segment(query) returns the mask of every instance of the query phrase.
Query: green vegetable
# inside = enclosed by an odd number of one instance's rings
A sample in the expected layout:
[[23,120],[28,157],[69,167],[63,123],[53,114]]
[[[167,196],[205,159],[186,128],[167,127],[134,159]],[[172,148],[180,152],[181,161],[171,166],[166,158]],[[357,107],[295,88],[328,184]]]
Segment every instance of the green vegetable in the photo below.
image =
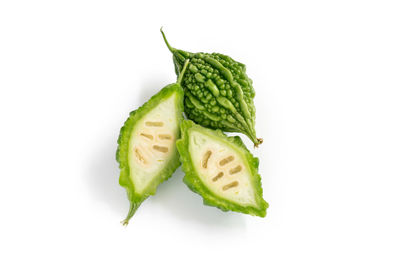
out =
[[200,194],[203,198],[205,205],[215,206],[224,211],[228,210],[265,217],[268,204],[262,197],[261,177],[258,173],[258,158],[253,157],[251,153],[247,150],[239,136],[227,137],[222,131],[208,129],[196,124],[189,120],[184,120],[181,125],[181,139],[177,141],[177,146],[185,174],[184,183],[194,192]]
[[131,112],[120,132],[116,157],[119,163],[120,173],[119,184],[126,188],[127,193],[130,204],[129,212],[126,219],[121,222],[126,226],[130,219],[143,201],[150,195],[154,195],[159,184],[170,177],[180,164],[178,152],[176,148],[175,141],[180,137],[180,131],[179,126],[183,118],[183,90],[180,84],[188,64],[187,60],[178,78],[177,83],[168,85],[137,110]]
[[246,75],[245,65],[234,60],[228,56],[216,53],[192,53],[177,49],[170,46],[162,30],[161,31],[165,42],[172,54],[176,73],[179,74],[186,59],[190,59],[188,70],[182,82],[182,86],[185,94],[184,107],[185,112],[188,118],[203,126],[214,129],[219,129],[229,132],[239,132],[247,135],[256,146],[262,143],[262,139],[256,137],[255,126],[255,109],[253,101],[255,94],[252,84],[252,80]]

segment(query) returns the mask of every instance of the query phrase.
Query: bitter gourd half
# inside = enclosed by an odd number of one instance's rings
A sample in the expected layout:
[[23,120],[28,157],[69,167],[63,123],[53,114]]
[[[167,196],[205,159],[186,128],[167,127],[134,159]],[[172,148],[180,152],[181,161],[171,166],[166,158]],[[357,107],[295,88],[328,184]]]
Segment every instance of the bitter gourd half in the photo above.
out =
[[261,177],[258,173],[258,158],[253,157],[251,153],[247,150],[239,136],[227,137],[222,131],[209,129],[200,126],[189,120],[184,120],[181,125],[181,139],[177,141],[177,146],[185,173],[184,182],[191,190],[199,194],[203,197],[204,204],[217,207],[224,211],[228,210],[265,217],[268,204],[262,197]]
[[132,112],[121,129],[118,141],[117,159],[120,169],[120,176],[119,181],[120,185],[126,188],[127,193],[130,204],[130,208],[126,219],[121,222],[126,226],[130,219],[143,201],[150,195],[154,195],[159,184],[170,177],[180,164],[178,152],[176,148],[175,142],[180,136],[180,124],[183,119],[183,90],[180,84],[188,63],[187,61],[176,83],[168,85],[155,95],[151,99],[138,109]]
[[165,42],[168,48],[172,53],[176,73],[179,74],[183,67],[185,60],[190,59],[187,73],[183,79],[182,84],[185,93],[184,106],[185,113],[188,118],[205,127],[231,132],[239,132],[248,136],[256,146],[262,143],[262,139],[256,137],[255,124],[255,107],[253,101],[255,94],[251,79],[247,76],[245,65],[234,60],[229,56],[217,53],[192,53],[174,48],[170,46],[162,30],[161,31]]

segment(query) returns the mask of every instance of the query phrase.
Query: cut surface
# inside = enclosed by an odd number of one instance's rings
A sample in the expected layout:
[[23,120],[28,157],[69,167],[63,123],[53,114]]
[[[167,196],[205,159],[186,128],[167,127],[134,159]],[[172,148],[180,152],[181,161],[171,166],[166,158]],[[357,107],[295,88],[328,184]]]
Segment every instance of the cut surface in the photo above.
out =
[[187,60],[176,83],[167,85],[140,107],[130,113],[128,118],[121,129],[118,140],[118,145],[116,157],[120,169],[119,184],[126,189],[130,205],[129,211],[125,219],[122,221],[123,225],[127,225],[132,217],[140,206],[142,202],[150,196],[155,194],[159,185],[164,181],[170,178],[180,164],[178,151],[176,145],[176,140],[180,138],[180,125],[183,120],[183,101],[184,93],[180,83],[185,72],[188,62]]
[[189,152],[194,166],[199,177],[205,186],[216,195],[228,200],[244,206],[257,206],[254,192],[251,181],[251,175],[245,158],[233,148],[223,141],[192,128],[189,132]]
[[176,143],[182,164],[182,168],[185,173],[183,180],[190,190],[202,196],[204,205],[214,206],[224,211],[233,211],[262,217],[266,217],[266,211],[268,204],[263,198],[263,192],[261,182],[261,177],[258,172],[259,160],[251,154],[238,136],[230,137],[226,136],[221,130],[213,130],[202,127],[189,120],[184,120],[181,124],[181,137]]
[[137,193],[141,193],[153,179],[157,179],[157,174],[165,167],[172,155],[176,154],[175,142],[179,132],[179,122],[176,115],[177,113],[176,94],[174,93],[168,98],[161,102],[138,121],[131,135],[129,143],[129,150],[132,151],[129,158],[130,176],[134,185]]

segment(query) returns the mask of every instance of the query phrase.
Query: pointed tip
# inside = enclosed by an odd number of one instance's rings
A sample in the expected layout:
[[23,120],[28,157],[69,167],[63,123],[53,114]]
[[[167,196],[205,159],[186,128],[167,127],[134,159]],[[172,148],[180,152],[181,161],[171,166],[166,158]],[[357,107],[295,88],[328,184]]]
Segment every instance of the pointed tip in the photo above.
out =
[[164,36],[163,27],[163,26],[160,27],[160,31]]
[[163,37],[164,41],[168,48],[173,54],[176,49],[170,46],[170,45],[167,40],[165,33],[163,31],[163,26],[162,28],[161,26],[160,31]]
[[130,201],[130,208],[127,216],[126,217],[121,223],[123,226],[127,226],[128,225],[130,220],[133,216],[141,204],[143,200],[142,200],[138,202],[132,201]]
[[256,148],[260,147],[258,146],[260,145],[263,143],[263,139],[261,138],[256,138],[257,142],[255,144],[254,142],[254,147]]

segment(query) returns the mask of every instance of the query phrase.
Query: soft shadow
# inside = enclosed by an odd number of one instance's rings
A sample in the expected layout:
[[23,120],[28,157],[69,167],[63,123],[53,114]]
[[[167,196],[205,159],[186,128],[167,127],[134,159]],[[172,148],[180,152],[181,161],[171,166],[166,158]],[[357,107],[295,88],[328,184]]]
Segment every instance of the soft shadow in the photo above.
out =
[[102,143],[99,150],[93,152],[92,158],[92,162],[89,166],[87,177],[88,186],[96,199],[107,204],[113,211],[118,213],[122,218],[128,210],[129,206],[126,196],[125,190],[119,186],[118,177],[119,179],[119,172],[118,165],[115,159],[116,149],[117,148],[116,137],[112,138],[109,138]]
[[[121,218],[126,215],[129,208],[129,203],[127,198],[125,189],[119,185],[119,171],[118,164],[115,158],[117,146],[117,140],[120,128],[115,128],[112,135],[108,134],[108,138],[99,144],[99,150],[93,151],[90,164],[87,171],[87,181],[89,189],[92,193],[95,199],[107,204],[113,212],[118,213]],[[140,90],[132,90],[132,95],[134,99],[133,103],[138,103],[138,107],[147,101],[164,86],[162,79],[158,80],[149,77],[140,87]],[[136,108],[134,107],[126,112],[128,113]]]
[[241,214],[230,212],[224,212],[214,207],[207,206],[203,205],[203,201],[201,197],[193,192],[183,183],[182,179],[184,174],[179,167],[178,169],[170,179],[159,186],[156,195],[151,198],[152,204],[163,206],[167,211],[169,213],[187,222],[215,228],[236,229],[244,230],[246,226],[245,219]]
[[171,82],[167,82],[166,83],[167,79],[159,79],[149,78],[144,80],[144,81],[140,86],[141,89],[137,91],[134,95],[135,99],[140,103],[139,106],[140,106],[146,102],[154,95],[157,93],[164,87]]

